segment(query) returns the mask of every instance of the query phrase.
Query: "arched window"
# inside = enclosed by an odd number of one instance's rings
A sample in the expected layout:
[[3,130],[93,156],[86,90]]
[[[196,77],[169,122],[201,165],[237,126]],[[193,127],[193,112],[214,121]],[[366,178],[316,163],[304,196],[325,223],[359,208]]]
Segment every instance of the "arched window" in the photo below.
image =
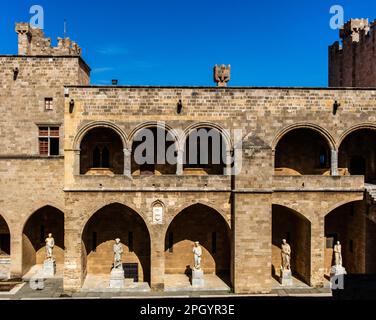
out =
[[110,166],[110,154],[108,149],[107,146],[104,146],[102,150],[102,154],[101,161],[102,161],[101,166],[103,168],[109,168]]
[[132,155],[131,159],[132,175],[157,175],[176,174],[176,157],[177,153],[176,150],[175,139],[171,132],[168,131],[163,128],[153,126],[151,127],[143,128],[136,133],[133,139],[132,148]]
[[190,132],[185,142],[184,157],[184,172],[187,174],[195,172],[198,173],[202,172],[204,174],[223,174],[225,165],[226,153],[226,146],[222,134],[219,130],[212,128],[198,128],[200,129],[195,129]]
[[93,162],[92,167],[95,168],[99,168],[101,167],[100,162],[101,164],[101,154],[100,150],[98,146],[96,146],[93,151]]
[[[122,141],[118,134],[112,129],[105,127],[98,127],[89,131],[82,140],[80,147],[81,150],[80,155],[80,174],[123,174],[124,170],[124,154],[123,149],[124,149]],[[107,169],[105,170],[99,170],[101,169]]]
[[359,129],[348,134],[343,140],[339,149],[339,168],[351,175],[363,175],[365,178],[365,182],[375,184],[376,182],[376,130],[370,129]]
[[328,142],[325,137],[315,130],[307,128],[297,128],[286,133],[279,141],[275,150],[275,175],[322,175],[330,172],[330,147]]

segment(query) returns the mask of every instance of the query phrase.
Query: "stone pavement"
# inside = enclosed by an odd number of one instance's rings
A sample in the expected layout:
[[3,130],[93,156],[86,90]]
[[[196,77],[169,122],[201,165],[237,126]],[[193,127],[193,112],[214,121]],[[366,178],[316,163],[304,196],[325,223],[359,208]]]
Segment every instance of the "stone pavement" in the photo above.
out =
[[28,282],[24,282],[19,290],[14,294],[10,294],[4,293],[0,295],[0,300],[40,299],[55,299],[62,298],[85,299],[136,298],[148,298],[189,297],[234,297],[238,296],[261,297],[330,297],[331,295],[327,288],[293,288],[287,288],[273,289],[271,294],[249,295],[236,295],[230,292],[214,291],[168,291],[161,292],[123,291],[114,292],[104,291],[100,292],[90,291],[83,291],[71,294],[65,294],[63,291],[63,284],[62,279],[53,279],[46,279],[44,282],[44,290],[34,290],[30,287]]

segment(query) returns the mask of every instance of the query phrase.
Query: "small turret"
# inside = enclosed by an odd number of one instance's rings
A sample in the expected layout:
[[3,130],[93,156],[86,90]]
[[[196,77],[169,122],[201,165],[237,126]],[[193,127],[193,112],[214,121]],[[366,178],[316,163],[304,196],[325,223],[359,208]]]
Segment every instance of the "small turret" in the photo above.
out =
[[51,38],[47,38],[44,34],[43,30],[36,28],[34,28],[27,23],[17,23],[15,30],[18,35],[18,55],[32,55],[61,56],[65,55],[74,56],[81,56],[81,49],[76,42],[72,41],[68,38],[58,38],[58,43],[57,47],[51,47]]

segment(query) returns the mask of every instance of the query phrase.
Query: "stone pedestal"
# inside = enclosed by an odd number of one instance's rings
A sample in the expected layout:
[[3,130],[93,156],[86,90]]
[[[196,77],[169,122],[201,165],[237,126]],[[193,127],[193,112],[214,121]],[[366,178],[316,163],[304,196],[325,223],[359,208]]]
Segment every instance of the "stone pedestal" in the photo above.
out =
[[124,271],[121,267],[121,269],[113,269],[111,270],[110,279],[110,283],[109,287],[112,288],[124,288],[125,280],[124,275]]
[[56,272],[56,262],[53,260],[45,260],[43,266],[43,276],[46,278],[50,278],[55,276]]
[[282,286],[292,286],[293,284],[293,282],[291,270],[281,270],[281,274],[280,281]]
[[333,276],[346,275],[347,273],[344,267],[339,265],[337,266],[333,266],[331,267],[330,276],[333,277]]
[[339,265],[337,266],[332,266],[330,272],[330,288],[333,290],[340,289],[344,289],[344,281],[345,277],[344,277],[347,273],[344,267]]
[[204,274],[203,270],[200,269],[200,270],[193,269],[192,272],[192,286],[195,287],[200,287],[204,286]]

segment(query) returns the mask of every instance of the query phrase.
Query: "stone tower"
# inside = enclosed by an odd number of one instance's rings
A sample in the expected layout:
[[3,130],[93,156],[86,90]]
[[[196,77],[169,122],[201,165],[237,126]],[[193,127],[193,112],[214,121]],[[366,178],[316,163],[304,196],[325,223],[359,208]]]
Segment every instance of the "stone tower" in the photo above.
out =
[[375,32],[376,20],[370,24],[368,19],[350,19],[343,27],[340,31],[341,45],[338,41],[329,47],[329,87],[376,87],[376,37]]
[[43,30],[34,28],[27,23],[17,23],[15,29],[18,35],[18,54],[25,56],[29,55],[34,56],[38,55],[45,56],[81,56],[81,48],[73,41],[68,38],[58,38],[58,43],[57,47],[51,47],[51,38],[45,37]]

